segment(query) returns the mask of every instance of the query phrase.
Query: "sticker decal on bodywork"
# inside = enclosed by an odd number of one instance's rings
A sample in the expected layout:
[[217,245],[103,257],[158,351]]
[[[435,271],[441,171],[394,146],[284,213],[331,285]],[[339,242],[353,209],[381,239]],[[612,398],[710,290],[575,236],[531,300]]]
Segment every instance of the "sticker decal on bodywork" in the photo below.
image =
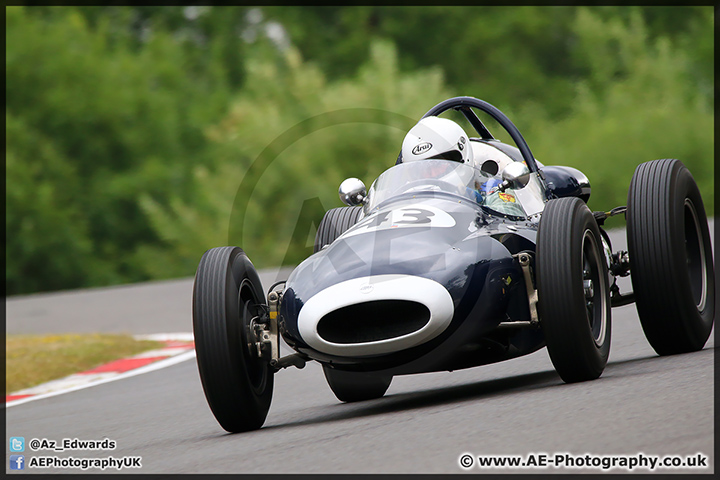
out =
[[368,217],[344,233],[341,237],[345,238],[359,234],[391,229],[402,228],[432,227],[449,228],[456,225],[455,219],[448,213],[434,206],[424,204],[415,206],[406,206],[402,208],[377,213]]
[[498,195],[501,200],[507,203],[516,203],[515,195],[514,197],[513,195],[506,193],[499,193]]

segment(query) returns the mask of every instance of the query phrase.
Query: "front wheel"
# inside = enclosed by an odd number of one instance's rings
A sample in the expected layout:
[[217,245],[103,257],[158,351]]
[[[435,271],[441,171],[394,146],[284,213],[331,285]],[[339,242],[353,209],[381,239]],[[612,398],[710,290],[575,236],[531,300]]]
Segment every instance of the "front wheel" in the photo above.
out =
[[271,403],[274,377],[267,361],[257,356],[249,334],[252,320],[258,317],[265,300],[261,282],[254,267],[244,252],[239,247],[220,247],[208,250],[202,257],[195,277],[193,297],[193,325],[198,367],[205,396],[214,415],[220,425],[229,432],[239,432],[259,429],[264,422]]
[[711,332],[715,310],[715,288],[711,244],[706,214],[699,190],[690,172],[678,159],[664,159],[644,163],[638,166],[633,176],[628,195],[627,234],[631,276],[638,314],[647,340],[659,355],[665,355],[695,351],[703,348]]
[[538,230],[536,260],[536,276],[538,295],[538,311],[550,358],[558,374],[566,383],[590,380],[600,377],[606,365],[609,355],[611,331],[611,311],[607,264],[603,250],[599,228],[591,212],[580,198],[570,197],[550,200],[544,209]]

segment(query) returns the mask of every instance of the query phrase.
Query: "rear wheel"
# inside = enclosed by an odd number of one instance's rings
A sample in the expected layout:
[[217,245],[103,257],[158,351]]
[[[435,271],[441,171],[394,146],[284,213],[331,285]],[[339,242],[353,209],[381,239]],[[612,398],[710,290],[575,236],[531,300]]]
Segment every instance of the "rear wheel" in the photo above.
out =
[[213,414],[222,427],[229,432],[241,432],[260,428],[264,422],[271,403],[274,377],[267,361],[258,357],[249,341],[251,321],[261,313],[261,305],[266,304],[260,280],[254,267],[244,252],[239,247],[220,247],[208,250],[201,259],[195,278],[193,298],[193,325],[198,367],[205,395]]
[[638,166],[633,176],[628,195],[627,234],[631,276],[638,314],[646,337],[653,348],[660,356],[695,351],[703,348],[711,332],[715,309],[715,288],[711,244],[706,214],[699,190],[690,172],[678,159],[664,159],[644,163]]
[[328,384],[335,395],[339,400],[347,403],[373,399],[382,397],[386,392],[392,380],[392,376],[382,376],[359,372],[352,372],[340,371],[323,366],[323,370]]
[[557,372],[566,383],[598,379],[606,366],[609,354],[611,331],[611,313],[608,271],[599,228],[591,212],[580,198],[569,197],[549,201],[543,212],[537,236],[536,275],[538,294],[538,311],[550,358]]
[[314,253],[318,252],[325,246],[330,244],[342,234],[357,222],[362,212],[362,207],[339,207],[328,210],[325,214],[318,228],[314,246]]

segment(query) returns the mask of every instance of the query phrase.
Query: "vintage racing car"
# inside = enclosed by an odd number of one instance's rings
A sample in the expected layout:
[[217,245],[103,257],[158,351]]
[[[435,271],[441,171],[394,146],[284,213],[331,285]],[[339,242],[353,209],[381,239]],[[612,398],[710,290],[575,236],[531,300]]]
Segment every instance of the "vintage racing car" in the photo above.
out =
[[[261,428],[270,407],[275,372],[289,366],[303,367],[311,359],[322,365],[329,386],[341,402],[363,401],[383,396],[395,375],[463,369],[526,355],[546,346],[556,371],[566,383],[599,378],[608,360],[611,332],[611,307],[635,302],[644,333],[657,354],[664,355],[701,350],[710,334],[714,318],[714,277],[710,236],[704,206],[693,176],[678,159],[655,160],[638,165],[629,187],[628,205],[594,213],[586,205],[591,190],[587,177],[575,168],[539,164],[515,125],[494,106],[473,97],[454,97],[435,106],[422,118],[435,117],[449,110],[459,111],[480,136],[468,139],[476,157],[471,164],[441,158],[398,163],[381,174],[368,190],[358,178],[343,181],[339,193],[346,206],[327,211],[318,229],[314,253],[294,269],[286,281],[272,286],[267,295],[249,258],[239,247],[216,247],[204,253],[196,273],[193,297],[193,323],[199,371],[208,404],[220,425],[231,433]],[[626,217],[628,251],[614,251],[603,226],[608,216],[620,214]],[[495,140],[473,109],[489,114],[508,132],[516,147]],[[632,292],[621,292],[615,279],[631,274]],[[295,351],[281,358],[280,338]],[[418,144],[415,154],[430,147]]]

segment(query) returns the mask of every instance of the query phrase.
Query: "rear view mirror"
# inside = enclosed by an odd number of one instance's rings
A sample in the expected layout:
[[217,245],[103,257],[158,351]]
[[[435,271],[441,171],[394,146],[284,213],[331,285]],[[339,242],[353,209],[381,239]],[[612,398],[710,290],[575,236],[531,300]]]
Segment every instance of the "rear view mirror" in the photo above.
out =
[[352,206],[357,206],[363,204],[367,196],[367,192],[365,184],[360,179],[354,178],[348,178],[341,183],[338,192],[341,200],[345,205]]
[[521,162],[513,162],[506,167],[502,172],[502,178],[504,180],[500,186],[501,191],[511,187],[515,189],[519,189],[524,187],[528,184],[530,176],[530,172],[527,166]]

